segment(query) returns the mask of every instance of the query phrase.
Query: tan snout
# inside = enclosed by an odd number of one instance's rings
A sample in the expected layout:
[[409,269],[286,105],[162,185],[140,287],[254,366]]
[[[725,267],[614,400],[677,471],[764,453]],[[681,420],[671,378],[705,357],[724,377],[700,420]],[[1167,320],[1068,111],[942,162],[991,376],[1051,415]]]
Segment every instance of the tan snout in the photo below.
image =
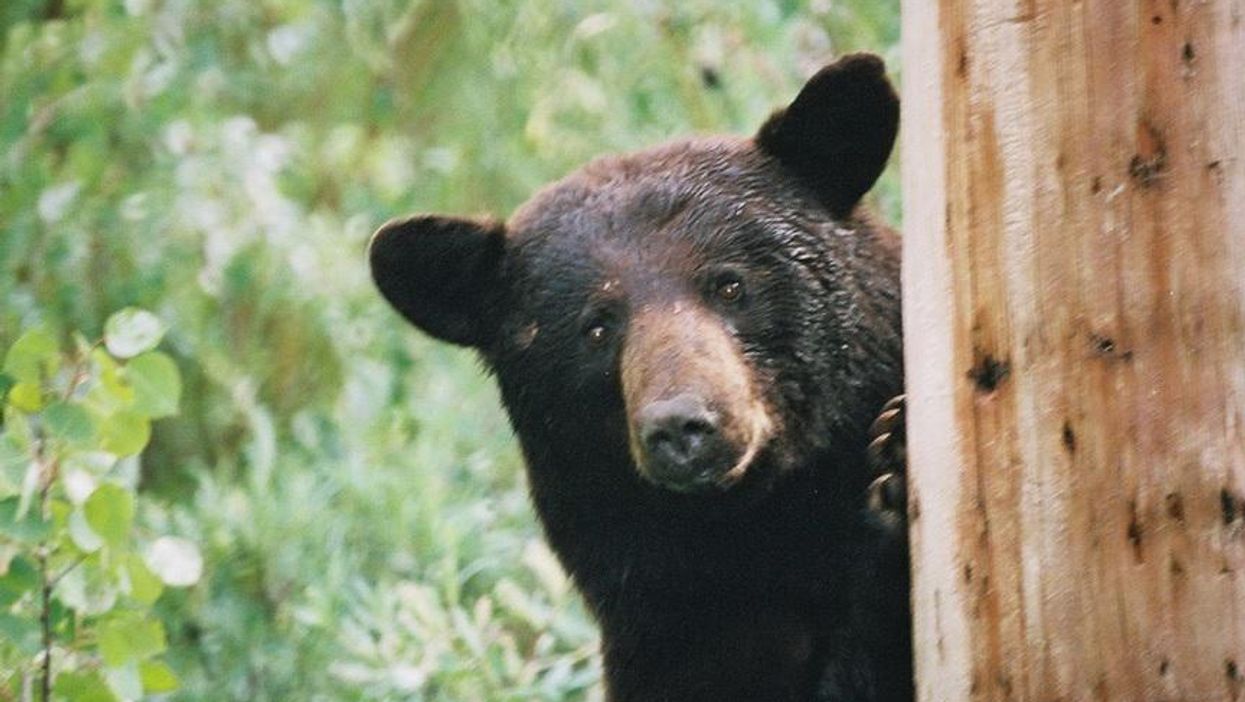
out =
[[722,320],[704,308],[690,303],[675,303],[670,306],[643,310],[630,321],[621,364],[623,390],[627,409],[632,456],[642,476],[660,486],[681,492],[698,492],[713,489],[725,489],[738,482],[774,432],[774,422],[758,388],[755,375]]

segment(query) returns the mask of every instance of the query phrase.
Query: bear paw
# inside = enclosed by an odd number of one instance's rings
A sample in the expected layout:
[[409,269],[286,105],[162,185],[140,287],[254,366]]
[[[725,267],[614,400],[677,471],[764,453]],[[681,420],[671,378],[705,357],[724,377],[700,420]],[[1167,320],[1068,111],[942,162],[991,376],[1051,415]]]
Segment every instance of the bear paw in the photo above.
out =
[[870,510],[887,521],[906,518],[907,505],[906,466],[905,395],[899,395],[888,401],[869,429],[870,444],[867,449],[867,458],[871,474],[875,476],[868,488],[867,503]]

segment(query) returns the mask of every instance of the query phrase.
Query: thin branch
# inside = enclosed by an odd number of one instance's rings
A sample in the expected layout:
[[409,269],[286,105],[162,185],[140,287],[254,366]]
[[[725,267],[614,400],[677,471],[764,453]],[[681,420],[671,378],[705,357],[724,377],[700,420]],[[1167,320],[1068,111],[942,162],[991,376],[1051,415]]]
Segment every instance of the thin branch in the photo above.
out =
[[42,611],[40,617],[42,628],[42,636],[43,652],[40,684],[42,695],[41,699],[45,702],[50,702],[52,645],[51,606],[52,585],[48,578],[48,569],[46,549],[42,549],[40,555],[41,572],[43,577],[42,598]]
[[[40,677],[41,701],[47,702],[51,701],[52,647],[51,596],[55,582],[50,573],[49,566],[50,544],[46,541],[39,545],[37,558],[39,562],[42,588],[40,621],[42,630],[42,642],[43,654],[41,664]],[[40,464],[41,481],[40,490],[40,505],[41,515],[44,520],[50,519],[50,492],[57,470],[56,461],[47,461],[44,454],[44,436],[38,435],[34,444],[36,461]]]
[[86,554],[80,556],[72,563],[59,573],[52,578],[49,584],[53,589],[59,583],[61,579],[67,575],[86,560],[87,556]]

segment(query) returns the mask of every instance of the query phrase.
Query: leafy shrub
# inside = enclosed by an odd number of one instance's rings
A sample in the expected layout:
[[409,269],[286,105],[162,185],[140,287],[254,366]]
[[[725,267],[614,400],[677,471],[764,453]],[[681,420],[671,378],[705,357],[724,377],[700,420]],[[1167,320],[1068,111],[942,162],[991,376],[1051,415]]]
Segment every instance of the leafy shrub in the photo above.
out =
[[43,700],[54,690],[57,698],[101,702],[173,691],[179,680],[159,656],[166,650],[165,630],[151,608],[167,586],[186,587],[198,581],[203,564],[196,544],[185,539],[151,533],[136,520],[145,500],[137,496],[137,456],[149,442],[151,421],[176,414],[182,387],[177,367],[167,355],[154,349],[165,331],[159,320],[146,311],[128,308],[108,318],[103,339],[92,343],[77,335],[69,349],[62,349],[54,336],[36,327],[20,336],[5,354],[0,384],[4,411],[0,447],[0,633],[0,689],[11,699],[29,699],[36,688]]

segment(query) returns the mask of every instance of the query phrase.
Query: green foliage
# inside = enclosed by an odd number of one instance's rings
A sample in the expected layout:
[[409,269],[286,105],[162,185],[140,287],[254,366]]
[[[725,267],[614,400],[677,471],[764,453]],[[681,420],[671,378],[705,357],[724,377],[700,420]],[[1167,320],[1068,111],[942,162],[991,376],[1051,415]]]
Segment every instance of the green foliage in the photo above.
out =
[[[11,344],[4,358],[3,373],[9,390],[3,408],[3,470],[0,474],[0,631],[0,699],[17,699],[33,690],[53,690],[57,697],[70,700],[121,700],[177,689],[178,679],[158,658],[167,648],[164,626],[151,609],[165,586],[191,586],[199,577],[197,546],[183,538],[158,537],[135,525],[140,506],[134,463],[149,439],[151,419],[176,414],[180,382],[176,365],[154,350],[163,330],[156,317],[142,310],[123,310],[107,320],[103,348],[77,337],[69,350],[62,350],[55,337],[41,328],[30,329]],[[177,544],[171,557],[168,543]]]
[[[54,546],[54,639],[55,697],[91,700],[162,694],[178,700],[599,700],[594,628],[542,542],[527,501],[518,453],[494,391],[469,354],[431,343],[405,328],[371,290],[363,255],[370,230],[389,217],[415,210],[504,215],[539,186],[600,153],[641,147],[690,132],[750,132],[832,54],[863,48],[881,51],[896,66],[897,0],[689,0],[677,3],[547,0],[4,0],[0,12],[0,346],[9,349],[0,376],[0,397],[7,409],[0,445],[0,557],[0,639],[0,700],[37,671],[43,633],[37,619],[41,544]],[[54,480],[31,465],[35,445],[61,458]],[[893,175],[887,175],[877,200],[887,214],[898,214]]]

